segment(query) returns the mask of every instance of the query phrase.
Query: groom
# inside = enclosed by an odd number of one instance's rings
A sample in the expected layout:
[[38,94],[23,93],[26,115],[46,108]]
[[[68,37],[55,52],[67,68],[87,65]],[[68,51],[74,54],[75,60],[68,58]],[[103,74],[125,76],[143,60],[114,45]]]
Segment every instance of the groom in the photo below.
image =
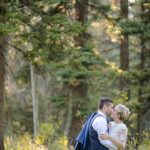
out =
[[113,143],[112,145],[111,141],[106,140],[102,140],[100,137],[101,133],[102,134],[108,133],[107,118],[107,116],[109,116],[113,110],[113,101],[110,99],[106,97],[102,97],[104,98],[101,98],[98,104],[98,113],[93,117],[89,126],[89,139],[88,146],[87,146],[89,150],[108,150],[108,149],[113,147]]

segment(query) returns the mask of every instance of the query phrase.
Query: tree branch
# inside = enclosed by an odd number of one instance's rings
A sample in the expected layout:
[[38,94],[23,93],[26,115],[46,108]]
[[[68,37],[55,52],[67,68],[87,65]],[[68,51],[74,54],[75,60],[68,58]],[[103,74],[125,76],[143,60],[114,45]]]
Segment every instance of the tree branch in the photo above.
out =
[[[27,53],[26,53],[21,49],[17,47],[12,44],[7,42],[7,41],[4,40],[4,43],[12,47],[20,52],[27,60],[28,61],[32,61]],[[34,64],[36,68],[41,74],[44,79],[45,81],[46,79],[44,73],[43,73],[37,64]]]
[[114,22],[112,23],[116,23],[117,20],[118,22],[121,18],[120,17],[114,18],[109,17],[104,11],[103,11],[99,9],[101,8],[93,4],[91,4],[86,1],[84,1],[84,2],[80,0],[80,3],[84,4],[94,9],[100,10],[98,11],[102,14],[103,18],[104,17],[109,21]]
[[12,44],[7,42],[7,41],[4,40],[4,43],[12,47],[17,50],[22,54],[23,54],[23,56],[29,60],[28,56],[23,50],[19,48],[14,45],[12,45]]

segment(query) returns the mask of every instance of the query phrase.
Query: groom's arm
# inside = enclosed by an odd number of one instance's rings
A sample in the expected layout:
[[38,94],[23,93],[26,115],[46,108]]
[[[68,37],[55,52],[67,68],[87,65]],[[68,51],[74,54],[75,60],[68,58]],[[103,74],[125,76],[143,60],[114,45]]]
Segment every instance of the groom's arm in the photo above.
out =
[[101,134],[105,134],[108,133],[107,130],[107,121],[102,117],[97,117],[93,122],[92,126],[97,133],[98,133],[98,137],[101,144],[102,144],[108,148],[118,149],[117,148],[110,140],[102,140],[100,137]]

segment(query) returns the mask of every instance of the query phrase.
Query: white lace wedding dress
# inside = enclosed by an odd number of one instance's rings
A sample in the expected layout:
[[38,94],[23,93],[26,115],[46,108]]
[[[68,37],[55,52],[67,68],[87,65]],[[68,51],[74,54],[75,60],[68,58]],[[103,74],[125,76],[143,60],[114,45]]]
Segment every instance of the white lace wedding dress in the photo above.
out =
[[[109,134],[116,140],[120,141],[123,145],[124,149],[126,144],[127,138],[127,128],[125,124],[121,123],[117,124],[114,122],[110,122],[109,127]],[[115,145],[113,149],[108,149],[111,150],[117,150],[118,149]]]

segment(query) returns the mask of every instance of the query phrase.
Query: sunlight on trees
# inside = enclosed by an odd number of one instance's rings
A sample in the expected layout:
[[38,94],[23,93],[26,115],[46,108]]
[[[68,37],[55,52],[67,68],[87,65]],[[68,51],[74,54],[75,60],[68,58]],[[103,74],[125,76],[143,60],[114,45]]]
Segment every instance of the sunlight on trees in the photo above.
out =
[[[0,101],[3,105],[3,95],[4,97],[4,106],[1,104],[0,117],[3,121],[5,113],[5,131],[3,128],[3,122],[0,123],[0,149],[3,150],[3,144],[5,144],[5,149],[11,150],[37,149],[46,150],[50,149],[55,150],[63,150],[72,149],[75,142],[75,138],[85,119],[90,113],[97,110],[97,102],[101,96],[106,96],[110,97],[114,100],[114,104],[122,103],[127,105],[132,112],[126,123],[130,130],[127,145],[127,149],[131,150],[136,149],[149,149],[150,123],[150,83],[150,49],[150,2],[146,0],[100,0],[68,0],[13,1],[2,1],[0,5],[0,65],[0,78],[2,83],[0,89]],[[38,100],[38,110],[40,127],[36,137],[33,139],[33,108],[31,92],[30,71],[30,66],[31,62],[34,68],[35,80],[35,95]],[[3,77],[3,64],[5,68],[5,80]],[[6,136],[3,140],[3,131]]]

